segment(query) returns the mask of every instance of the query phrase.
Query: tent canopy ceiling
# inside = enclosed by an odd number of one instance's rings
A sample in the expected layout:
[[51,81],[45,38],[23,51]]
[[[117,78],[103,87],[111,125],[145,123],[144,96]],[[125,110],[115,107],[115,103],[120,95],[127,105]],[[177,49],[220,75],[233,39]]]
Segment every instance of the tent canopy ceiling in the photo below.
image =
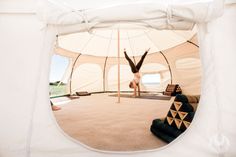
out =
[[[125,29],[119,30],[120,36],[120,50],[126,49],[128,54],[131,56],[139,56],[143,54],[149,47],[151,53],[162,51],[178,45],[190,40],[197,31],[195,27],[191,30],[174,31],[176,30],[159,30],[147,28],[143,29]],[[118,30],[116,29],[103,29],[101,30],[95,30],[91,32],[75,33],[59,36],[58,41],[59,47],[75,52],[89,55],[100,56],[104,56],[115,57],[117,56]],[[123,53],[120,55],[123,56]]]

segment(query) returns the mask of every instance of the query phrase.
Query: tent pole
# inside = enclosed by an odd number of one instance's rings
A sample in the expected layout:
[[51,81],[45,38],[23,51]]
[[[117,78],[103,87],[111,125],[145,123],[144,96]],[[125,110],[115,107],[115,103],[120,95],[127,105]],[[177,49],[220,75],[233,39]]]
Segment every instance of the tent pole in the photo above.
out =
[[107,91],[106,90],[106,65],[108,57],[108,55],[105,59],[105,61],[103,71],[103,92]]
[[118,32],[117,36],[118,34],[118,61],[117,59],[118,63],[118,103],[120,103],[120,31],[118,28],[117,34]]
[[75,66],[77,62],[77,61],[81,55],[81,53],[79,54],[78,55],[75,60],[72,66],[72,70],[71,71],[69,80],[70,88],[70,95],[72,95],[72,79]]
[[192,44],[197,47],[199,48],[199,45],[198,45],[193,42],[189,40],[186,41],[191,44]]

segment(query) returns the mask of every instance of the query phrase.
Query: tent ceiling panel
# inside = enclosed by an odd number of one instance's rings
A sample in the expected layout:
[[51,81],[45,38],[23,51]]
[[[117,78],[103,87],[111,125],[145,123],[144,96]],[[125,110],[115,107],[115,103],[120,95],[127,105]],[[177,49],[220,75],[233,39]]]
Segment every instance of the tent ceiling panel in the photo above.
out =
[[86,55],[80,55],[75,65],[77,66],[79,64],[89,63],[93,63],[101,65],[105,64],[104,63],[105,58],[103,57],[97,57]]
[[199,48],[193,44],[197,44],[196,45],[198,44],[197,40],[197,36],[195,36],[191,39],[189,40],[196,41],[196,43],[192,44],[193,43],[186,42],[174,47],[169,49],[163,52],[167,56],[168,60],[172,60],[172,61],[177,59],[176,56],[176,52],[178,52],[178,57],[182,57],[195,56],[198,58],[199,58]]
[[[128,55],[133,56],[137,56],[141,55],[149,48],[151,48],[149,53],[152,53],[165,50],[178,45],[187,41],[191,39],[196,32],[195,28],[190,31],[183,31],[161,30],[149,29],[144,29],[120,30],[120,47],[121,51],[126,48]],[[60,36],[58,40],[59,46],[70,51],[76,52],[89,55],[99,56],[103,56],[116,57],[117,55],[118,49],[117,45],[118,41],[118,30],[97,30],[92,32],[77,33]],[[120,55],[123,56],[123,53]]]
[[80,54],[70,51],[67,50],[62,48],[56,47],[54,50],[54,51],[56,54],[70,58],[75,58]]

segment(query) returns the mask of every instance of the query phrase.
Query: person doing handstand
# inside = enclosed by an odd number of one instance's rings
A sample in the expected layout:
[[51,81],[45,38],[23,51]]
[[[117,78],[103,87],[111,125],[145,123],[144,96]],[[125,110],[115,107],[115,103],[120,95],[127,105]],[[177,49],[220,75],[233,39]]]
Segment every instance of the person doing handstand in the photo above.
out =
[[138,90],[138,95],[139,97],[140,95],[140,87],[139,83],[141,78],[139,71],[146,56],[150,48],[149,49],[145,51],[145,52],[142,56],[140,60],[137,65],[134,64],[132,60],[131,60],[127,54],[125,49],[124,48],[124,53],[125,57],[129,63],[129,64],[131,68],[132,73],[133,71],[134,76],[133,80],[129,83],[129,87],[134,89],[134,97],[136,97],[137,95],[137,88]]

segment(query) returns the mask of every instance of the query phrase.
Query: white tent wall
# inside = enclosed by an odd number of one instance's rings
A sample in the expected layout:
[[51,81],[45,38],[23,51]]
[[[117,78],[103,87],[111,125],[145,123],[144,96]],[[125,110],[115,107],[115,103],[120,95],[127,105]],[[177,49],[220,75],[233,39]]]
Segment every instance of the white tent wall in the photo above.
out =
[[[181,156],[188,156],[193,154],[193,152],[197,156],[217,156],[218,154],[214,148],[214,144],[216,144],[216,149],[223,148],[217,145],[217,139],[211,146],[210,142],[215,136],[211,133],[215,132],[216,134],[219,133],[218,127],[219,121],[215,120],[218,116],[219,110],[214,92],[218,84],[211,83],[217,73],[216,71],[211,69],[213,65],[214,66],[218,64],[218,62],[212,61],[212,54],[209,50],[212,45],[208,42],[215,42],[208,36],[215,32],[209,31],[212,29],[214,29],[215,25],[209,25],[209,30],[208,34],[204,32],[199,39],[203,41],[201,51],[204,69],[205,74],[203,80],[202,98],[200,107],[195,120],[194,120],[193,124],[186,133],[184,137],[179,139],[166,148],[159,151],[137,153],[119,154],[97,152],[91,151],[87,151],[80,147],[83,156],[113,156],[111,155],[120,156]],[[235,7],[227,8],[224,15],[219,19],[226,20],[228,16],[232,18],[235,14]],[[78,154],[74,151],[68,150],[71,154],[59,154],[62,156],[72,156]],[[235,37],[231,34],[222,34],[226,37],[235,41]],[[228,52],[231,57],[234,56],[233,49],[232,45]],[[205,31],[206,27],[200,25],[200,32]],[[233,156],[235,153],[232,148],[230,153],[229,156]],[[222,38],[220,42],[215,43],[219,45],[222,43]],[[232,138],[230,142],[234,142],[234,138]],[[221,94],[219,90],[216,94]],[[55,143],[59,144],[59,139]],[[224,144],[226,147],[228,142],[222,144]],[[207,111],[211,112],[208,114],[206,114]],[[233,69],[228,69],[232,72]],[[231,126],[230,128],[233,129],[234,127]],[[230,137],[236,137],[231,135],[230,135]],[[218,50],[215,51],[216,55]],[[232,81],[229,81],[234,85]],[[221,59],[224,57],[222,55]],[[235,62],[230,62],[233,64]],[[230,27],[231,29],[234,27]],[[203,122],[202,120],[206,120]],[[37,146],[40,147],[41,145]],[[79,151],[79,149],[76,150]]]
[[212,59],[215,64],[213,68],[215,69],[215,84],[216,88],[215,95],[218,107],[218,111],[217,116],[219,116],[219,128],[222,135],[227,137],[229,141],[229,147],[226,156],[235,156],[236,152],[235,148],[236,144],[236,132],[232,131],[236,129],[236,125],[232,123],[232,118],[236,115],[235,104],[235,95],[236,81],[235,83],[236,78],[236,74],[235,70],[236,64],[235,60],[236,56],[235,52],[236,48],[235,41],[236,43],[236,4],[226,7],[226,11],[223,17],[209,24],[209,30],[212,26],[212,31],[210,37],[212,41],[211,42],[212,46],[211,53],[214,54]]
[[[88,157],[109,157],[113,156],[120,157],[130,156],[137,157],[167,157],[171,156],[176,157],[180,156],[185,157],[193,156],[210,157],[222,156],[227,157],[234,157],[236,154],[235,145],[236,147],[236,125],[232,122],[236,114],[235,100],[236,76],[235,70],[236,64],[235,60],[236,38],[235,32],[236,24],[236,8],[235,4],[225,6],[224,14],[220,17],[208,23],[203,23],[199,24],[200,50],[203,69],[203,73],[201,95],[201,101],[194,120],[188,130],[176,140],[166,147],[158,150],[135,152],[120,153],[114,152],[103,152],[87,148],[64,135],[56,124],[51,112],[50,107],[48,93],[48,80],[51,55],[56,33],[54,27],[47,27],[42,30],[42,26],[35,15],[29,14],[19,14],[19,9],[13,8],[13,10],[17,10],[17,14],[6,12],[5,6],[9,8],[13,5],[17,4],[23,8],[35,2],[29,0],[19,1],[15,0],[13,1],[1,1],[0,16],[1,23],[0,28],[1,37],[0,54],[0,70],[1,74],[0,81],[2,84],[0,108],[0,122],[1,126],[0,133],[0,157],[40,157],[44,156],[49,157],[75,157],[79,156]],[[220,135],[218,139],[216,135]],[[45,29],[47,30],[46,36]]]
[[[25,6],[19,4],[19,6],[11,1],[0,1],[0,32],[1,36],[0,39],[1,43],[0,48],[0,53],[1,89],[0,94],[1,99],[0,106],[1,106],[0,121],[1,126],[0,133],[0,156],[6,157],[7,156],[25,156],[29,138],[31,117],[32,115],[32,108],[36,102],[35,92],[38,86],[37,82],[38,78],[38,70],[41,65],[41,60],[38,59],[40,55],[41,47],[41,42],[43,39],[43,34],[39,31],[42,25],[37,19],[34,14],[22,13],[23,14],[18,13],[22,11],[20,6],[22,6],[24,11],[29,9]],[[11,11],[17,10],[17,14]],[[5,5],[9,6],[8,8],[4,8]]]

